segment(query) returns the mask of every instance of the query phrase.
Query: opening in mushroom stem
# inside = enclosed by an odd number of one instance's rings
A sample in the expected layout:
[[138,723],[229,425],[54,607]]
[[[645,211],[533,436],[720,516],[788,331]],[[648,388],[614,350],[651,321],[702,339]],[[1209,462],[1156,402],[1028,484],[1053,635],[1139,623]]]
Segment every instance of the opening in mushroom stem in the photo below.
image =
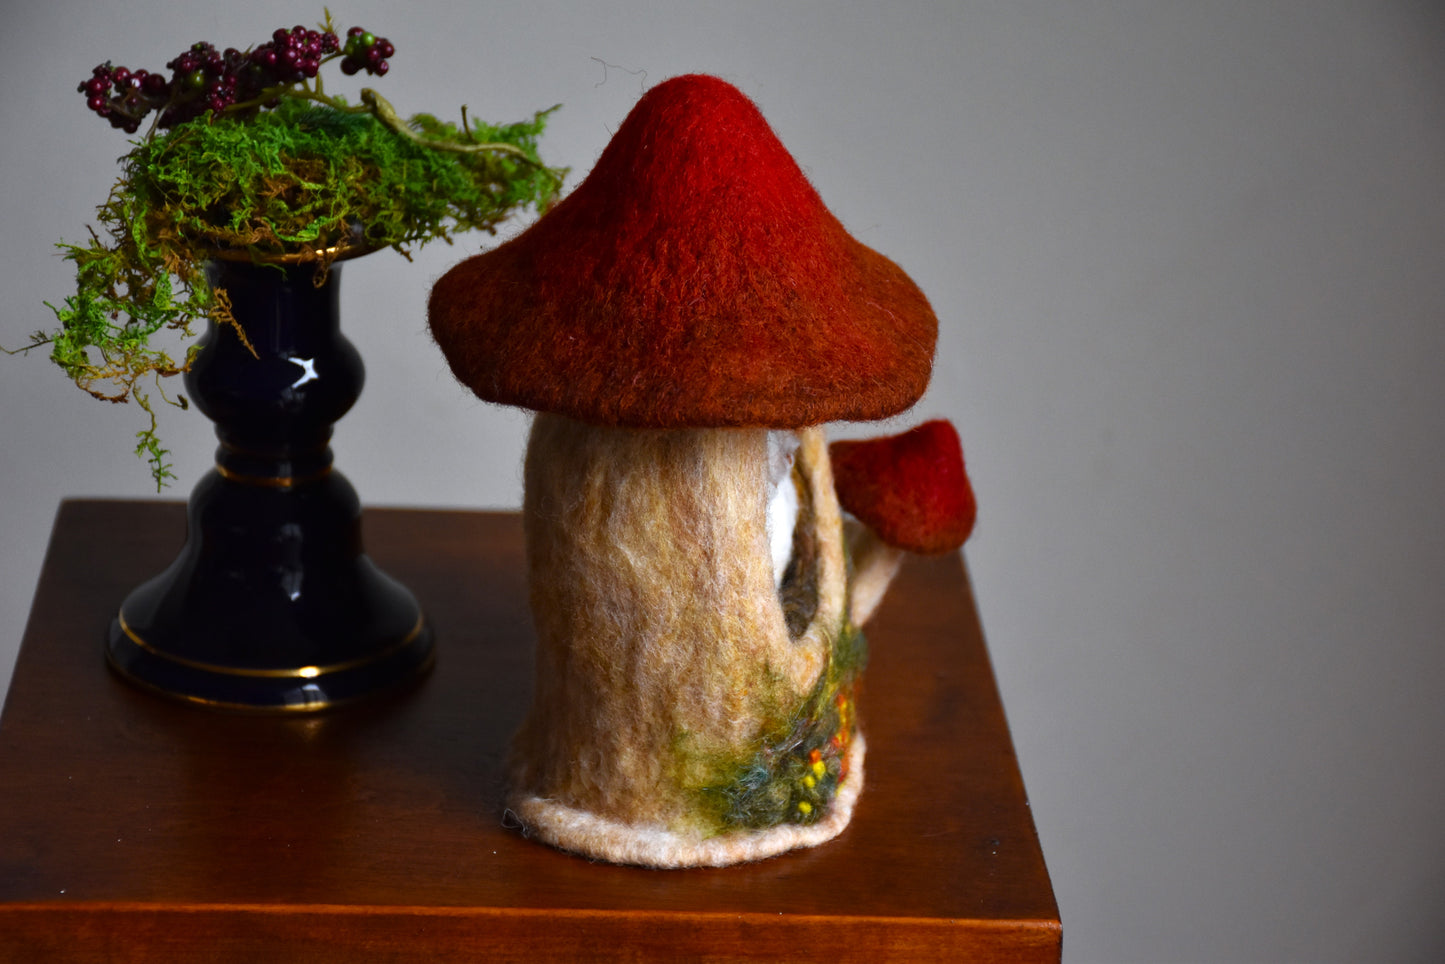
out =
[[768,476],[767,480],[768,496],[766,521],[776,585],[781,585],[792,552],[799,505],[797,487],[793,480],[794,463],[801,441],[796,433],[789,431],[768,431],[767,436]]
[[797,639],[804,635],[816,616],[819,604],[819,547],[812,493],[806,479],[805,467],[798,464],[800,439],[795,432],[776,431],[768,433],[769,476],[767,526],[779,599],[790,638]]

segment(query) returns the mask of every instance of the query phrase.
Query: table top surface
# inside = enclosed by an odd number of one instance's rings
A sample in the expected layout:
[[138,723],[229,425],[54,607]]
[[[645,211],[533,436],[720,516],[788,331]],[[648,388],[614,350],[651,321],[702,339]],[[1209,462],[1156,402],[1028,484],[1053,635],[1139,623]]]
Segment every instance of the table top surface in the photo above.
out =
[[819,933],[864,920],[880,935],[900,928],[991,935],[1002,949],[1021,933],[1039,955],[998,959],[1058,959],[1059,918],[960,556],[909,560],[867,631],[871,650],[859,707],[869,746],[867,781],[850,828],[828,845],[733,868],[659,871],[591,863],[527,840],[510,825],[501,804],[506,743],[530,701],[533,635],[527,610],[521,520],[513,513],[370,510],[364,536],[372,559],[415,591],[437,632],[436,671],[408,691],[309,717],[256,716],[203,710],[142,693],[107,672],[102,649],[107,622],[128,590],[169,563],[184,536],[183,507],[170,503],[71,501],[62,504],[0,728],[0,923],[39,934],[37,920],[74,921],[101,911],[119,918],[161,911],[364,917],[526,918],[644,922],[658,934],[680,921],[815,922]]

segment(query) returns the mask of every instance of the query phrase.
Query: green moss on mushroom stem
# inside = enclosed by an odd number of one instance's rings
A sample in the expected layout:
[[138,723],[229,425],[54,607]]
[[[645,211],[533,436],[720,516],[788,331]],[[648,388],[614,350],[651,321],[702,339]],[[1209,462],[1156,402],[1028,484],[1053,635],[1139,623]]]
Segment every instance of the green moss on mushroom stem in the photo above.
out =
[[847,623],[832,641],[826,668],[811,694],[784,724],[768,735],[750,756],[714,762],[715,779],[698,789],[705,809],[715,820],[714,833],[735,829],[764,829],[786,823],[812,824],[825,816],[842,779],[847,776],[847,752],[856,734],[856,684],[866,662],[867,644],[861,629]]

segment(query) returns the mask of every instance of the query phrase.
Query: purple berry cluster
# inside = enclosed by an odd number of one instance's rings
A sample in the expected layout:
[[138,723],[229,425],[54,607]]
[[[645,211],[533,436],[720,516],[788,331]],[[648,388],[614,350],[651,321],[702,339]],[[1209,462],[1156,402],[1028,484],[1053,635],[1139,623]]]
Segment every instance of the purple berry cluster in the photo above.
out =
[[385,75],[389,69],[388,58],[394,54],[394,46],[385,38],[376,36],[360,27],[352,27],[348,31],[341,68],[342,72],[348,75],[353,75],[362,70],[377,76]]
[[322,64],[340,55],[342,71],[350,76],[362,71],[378,76],[386,74],[394,48],[390,41],[356,26],[349,30],[344,46],[332,30],[319,31],[298,25],[289,30],[277,29],[268,41],[244,51],[232,47],[219,52],[211,43],[198,42],[165,65],[171,74],[113,66],[110,62],[97,66],[78,89],[86,98],[89,109],[109,121],[112,127],[135,133],[146,115],[159,110],[158,127],[168,129],[210,111],[218,113],[239,104],[253,111],[275,105],[277,90],[315,78]]
[[78,86],[78,91],[86,96],[88,108],[110,121],[112,127],[124,129],[128,133],[135,133],[143,117],[159,103],[163,103],[170,97],[171,85],[162,74],[154,74],[143,69],[132,71],[124,67],[114,67],[108,62],[94,68],[92,76]]

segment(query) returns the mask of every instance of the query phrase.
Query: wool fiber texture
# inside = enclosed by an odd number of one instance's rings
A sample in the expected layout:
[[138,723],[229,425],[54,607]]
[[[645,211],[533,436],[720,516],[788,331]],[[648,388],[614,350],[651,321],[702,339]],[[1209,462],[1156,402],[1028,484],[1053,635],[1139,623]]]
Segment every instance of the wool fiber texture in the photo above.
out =
[[534,703],[513,744],[511,808],[534,835],[556,846],[599,859],[673,867],[736,862],[827,839],[843,829],[862,780],[862,743],[853,738],[851,689],[841,690],[830,726],[839,732],[827,756],[815,750],[811,766],[837,793],[806,820],[766,828],[728,825],[727,803],[740,797],[728,786],[810,707],[836,674],[837,641],[850,635],[841,519],[821,428],[802,430],[796,470],[806,487],[818,602],[807,625],[790,633],[775,580],[766,531],[767,432],[761,429],[625,429],[592,426],[566,417],[542,414],[534,420],[526,461],[524,510],[531,603],[538,640]]
[[594,424],[660,428],[741,426],[783,428],[889,417],[911,406],[927,387],[936,339],[937,321],[923,293],[895,263],[853,239],[828,209],[754,104],[734,87],[712,76],[688,75],[660,83],[640,99],[581,186],[517,238],[455,266],[435,284],[429,303],[430,327],[457,377],[483,399],[564,415]]
[[890,585],[901,569],[906,552],[887,543],[855,518],[847,518],[844,524],[845,540],[849,548],[852,571],[850,582],[850,618],[857,627],[865,625],[881,603]]

